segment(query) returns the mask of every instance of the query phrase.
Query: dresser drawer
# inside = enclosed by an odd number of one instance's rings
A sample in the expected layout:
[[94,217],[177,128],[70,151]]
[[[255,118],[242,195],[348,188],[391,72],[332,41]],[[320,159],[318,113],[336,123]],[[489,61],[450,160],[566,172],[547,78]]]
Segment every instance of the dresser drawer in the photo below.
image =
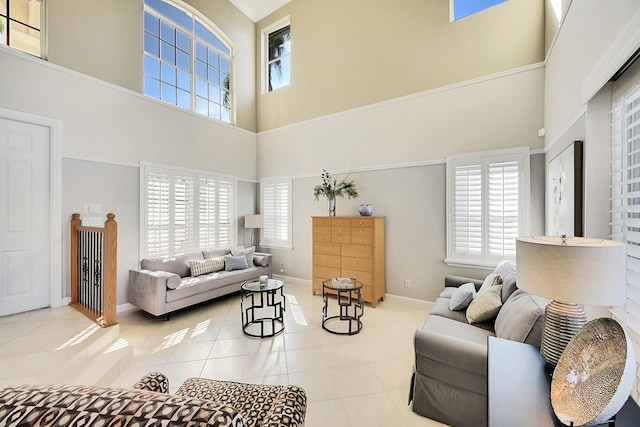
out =
[[373,277],[371,272],[358,271],[354,270],[346,269],[343,268],[341,273],[342,277],[354,278],[362,282],[366,286],[372,286],[373,281],[372,278]]
[[368,272],[372,272],[373,263],[371,259],[358,258],[350,257],[342,257],[342,266],[343,270],[354,270]]
[[355,227],[351,229],[351,243],[358,244],[371,244],[373,241],[373,228],[367,228]]
[[327,226],[320,226],[318,227],[314,227],[313,232],[313,241],[316,242],[331,242],[332,236],[332,228]]
[[331,218],[331,225],[334,227],[349,227],[350,225],[350,219],[348,218]]
[[340,243],[347,244],[351,242],[350,227],[332,227],[332,237],[331,241],[334,243]]
[[331,225],[331,218],[329,217],[313,217],[312,220],[312,224],[314,228],[320,226],[326,226],[330,227]]
[[341,268],[326,267],[328,266],[313,265],[313,276],[315,282],[315,278],[319,278],[324,280],[329,279],[336,277],[341,277]]
[[374,223],[374,219],[372,218],[352,218],[351,221],[351,227],[373,228]]
[[368,245],[356,245],[348,244],[346,245],[342,245],[342,250],[341,255],[343,256],[361,258],[365,258],[372,259],[372,247]]
[[316,253],[317,254],[340,255],[341,253],[341,245],[338,243],[324,243],[316,242],[313,246],[314,257]]
[[314,254],[313,259],[313,265],[314,265],[338,268],[338,270],[341,266],[341,257],[338,255],[318,254]]

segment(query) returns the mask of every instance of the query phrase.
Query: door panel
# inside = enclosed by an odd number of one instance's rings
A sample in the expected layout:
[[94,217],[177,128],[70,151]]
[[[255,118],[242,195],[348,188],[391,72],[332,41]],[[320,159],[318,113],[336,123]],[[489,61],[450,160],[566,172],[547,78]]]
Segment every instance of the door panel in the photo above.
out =
[[0,219],[0,316],[31,310],[48,306],[50,290],[49,277],[49,205],[50,201],[49,186],[49,128],[19,121],[0,119],[0,177]]

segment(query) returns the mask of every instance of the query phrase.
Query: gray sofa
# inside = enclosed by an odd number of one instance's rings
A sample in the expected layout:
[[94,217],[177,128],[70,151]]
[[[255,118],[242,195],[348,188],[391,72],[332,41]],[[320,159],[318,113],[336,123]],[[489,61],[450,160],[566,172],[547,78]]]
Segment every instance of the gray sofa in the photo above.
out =
[[238,291],[243,282],[256,280],[262,275],[272,276],[271,267],[271,254],[254,252],[251,248],[238,247],[225,249],[207,250],[171,257],[141,259],[140,268],[129,271],[128,302],[155,316],[166,315],[168,320],[171,312]]
[[[485,281],[455,276],[446,276],[444,290],[437,299],[423,326],[416,330],[414,337],[415,363],[411,383],[409,401],[414,412],[454,427],[474,427],[487,425],[487,343],[489,335],[540,346],[544,315],[547,299],[531,295],[517,288],[516,279],[516,265],[510,262],[502,262]],[[491,293],[491,288],[499,306],[497,316],[477,323],[469,324],[469,310],[477,311],[476,299],[481,295],[487,296],[484,291]],[[470,306],[465,310],[451,310],[452,298],[459,300],[462,285],[473,282],[473,287],[478,292]],[[499,289],[491,286],[490,280],[501,281]]]

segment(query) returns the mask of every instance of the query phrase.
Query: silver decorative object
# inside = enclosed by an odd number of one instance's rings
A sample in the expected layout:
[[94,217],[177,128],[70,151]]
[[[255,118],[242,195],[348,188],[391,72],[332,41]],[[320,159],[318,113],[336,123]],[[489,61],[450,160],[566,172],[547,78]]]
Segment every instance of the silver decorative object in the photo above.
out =
[[373,212],[373,205],[369,204],[361,204],[359,208],[359,214],[362,216],[372,216]]
[[622,408],[631,392],[635,378],[635,359],[632,342],[621,325],[611,318],[600,318],[588,322],[569,343],[559,360],[554,372],[551,384],[551,403],[557,417],[564,425],[587,426],[606,423]]

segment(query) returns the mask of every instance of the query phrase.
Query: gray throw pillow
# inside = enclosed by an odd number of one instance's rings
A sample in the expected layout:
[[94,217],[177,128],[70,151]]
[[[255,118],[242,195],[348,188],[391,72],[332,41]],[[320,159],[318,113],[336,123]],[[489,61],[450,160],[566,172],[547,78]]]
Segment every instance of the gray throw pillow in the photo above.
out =
[[253,267],[254,263],[253,262],[253,257],[255,250],[255,246],[252,246],[248,248],[244,248],[243,246],[237,246],[239,247],[235,247],[231,248],[231,255],[234,256],[245,256],[246,258],[248,267]]
[[495,324],[495,331],[497,337],[535,345],[539,347],[541,339],[545,307],[549,301],[544,298],[531,295],[521,289],[517,289],[506,301],[497,316]]
[[466,309],[476,295],[475,286],[473,283],[465,283],[454,290],[454,291],[449,302],[449,309],[453,311],[458,311]]
[[243,255],[238,256],[224,256],[225,264],[225,271],[231,271],[235,270],[248,269],[247,258]]
[[257,266],[260,266],[265,267],[269,265],[269,260],[268,256],[260,255],[255,255],[254,253],[253,258],[253,264]]

